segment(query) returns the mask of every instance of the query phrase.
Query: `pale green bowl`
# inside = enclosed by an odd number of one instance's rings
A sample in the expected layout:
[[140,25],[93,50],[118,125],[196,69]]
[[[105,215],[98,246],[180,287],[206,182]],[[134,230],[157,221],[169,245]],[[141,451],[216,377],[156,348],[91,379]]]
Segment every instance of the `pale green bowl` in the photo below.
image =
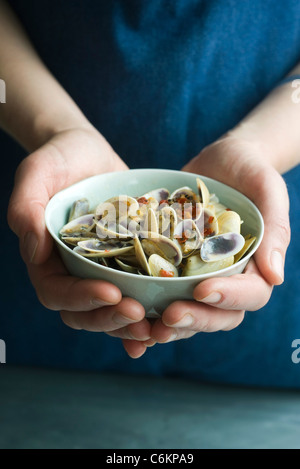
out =
[[59,231],[66,222],[71,205],[76,200],[84,197],[88,198],[92,207],[96,206],[100,202],[117,195],[123,194],[131,196],[139,196],[155,188],[164,187],[171,191],[183,186],[189,186],[196,191],[196,174],[171,170],[149,169],[139,169],[127,171],[101,174],[81,181],[63,190],[52,197],[46,208],[45,219],[47,228],[57,244],[62,259],[70,274],[79,277],[106,280],[118,286],[124,296],[135,298],[144,306],[148,317],[160,315],[171,302],[182,299],[192,299],[193,290],[200,281],[208,278],[220,276],[230,276],[238,273],[242,273],[250,258],[260,245],[263,236],[264,226],[262,217],[259,211],[251,201],[239,192],[219,182],[200,175],[201,179],[205,182],[210,192],[216,194],[222,203],[239,213],[243,221],[242,228],[242,234],[250,233],[258,238],[246,256],[235,264],[220,271],[198,276],[177,278],[160,278],[131,274],[102,266],[75,253],[59,239]]

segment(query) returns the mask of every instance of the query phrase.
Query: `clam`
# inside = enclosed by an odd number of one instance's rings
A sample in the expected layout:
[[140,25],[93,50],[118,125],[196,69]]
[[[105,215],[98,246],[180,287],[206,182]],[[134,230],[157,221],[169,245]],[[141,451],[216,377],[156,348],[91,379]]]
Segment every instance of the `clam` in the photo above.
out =
[[96,207],[95,214],[95,218],[99,220],[105,218],[109,221],[115,220],[121,218],[125,216],[135,216],[139,208],[139,204],[135,198],[129,196],[123,195],[113,197],[100,204]]
[[99,239],[115,239],[117,238],[126,240],[132,238],[133,238],[133,233],[131,232],[122,225],[118,223],[114,222],[109,222],[107,225],[103,220],[99,220],[101,221],[96,222],[96,233]]
[[201,259],[206,262],[213,262],[219,260],[225,259],[226,257],[233,256],[239,252],[243,247],[245,243],[245,239],[240,233],[228,233],[220,234],[215,236],[206,238],[203,242],[201,246],[200,253]]
[[78,247],[87,252],[92,256],[97,257],[114,257],[134,250],[133,244],[114,244],[107,242],[103,242],[97,238],[93,238],[88,240],[79,242]]
[[138,267],[128,264],[121,260],[117,257],[115,257],[115,260],[116,262],[122,270],[126,272],[131,273],[137,274],[139,270]]
[[61,238],[63,242],[72,246],[76,246],[79,241],[84,241],[95,237],[95,233],[91,231],[87,231],[83,233],[79,233],[68,236],[62,235]]
[[144,219],[141,224],[141,230],[145,232],[148,232],[159,233],[159,229],[158,222],[155,212],[153,208],[149,208]]
[[249,251],[256,238],[250,235],[244,237],[240,234],[242,221],[239,214],[223,205],[215,194],[210,194],[207,185],[197,176],[196,181],[196,191],[187,186],[181,187],[170,193],[165,187],[152,190],[139,197],[133,197],[125,195],[118,195],[98,204],[93,213],[89,213],[89,201],[84,198],[77,200],[72,204],[68,221],[60,230],[61,240],[76,253],[104,266],[121,270],[132,274],[161,277],[193,276],[221,270],[238,261]]
[[88,214],[89,210],[89,203],[88,199],[84,198],[77,200],[72,204],[69,215],[69,222],[84,215]]
[[197,220],[201,215],[202,210],[202,206],[199,201],[199,198],[195,192],[191,188],[187,187],[182,187],[173,192],[170,196],[170,202],[172,207],[175,211],[179,219],[190,219]]
[[192,254],[195,250],[199,248],[203,240],[203,239],[196,224],[193,220],[182,220],[176,227],[174,233],[174,240],[176,240],[179,245],[182,252],[182,256],[183,258],[187,257]]
[[163,188],[159,188],[148,192],[140,197],[137,198],[138,201],[142,199],[146,199],[146,203],[148,203],[149,199],[154,199],[159,203],[162,201],[167,200],[169,197],[169,193],[168,189]]
[[164,258],[159,255],[155,254],[153,254],[149,257],[148,262],[150,271],[152,276],[157,277],[162,277],[167,278],[178,277],[178,271],[176,267],[170,262],[168,261]]
[[245,238],[245,243],[243,247],[234,257],[234,259],[235,263],[239,261],[249,250],[256,240],[256,239],[257,238],[250,235],[246,237]]
[[176,226],[178,222],[178,218],[175,209],[170,206],[167,205],[163,207],[157,212],[157,214],[159,233],[163,235],[172,239],[174,235],[174,231]]
[[141,268],[149,275],[151,275],[151,272],[149,266],[148,261],[143,248],[140,241],[138,236],[136,235],[134,239],[134,242],[135,254]]
[[165,236],[156,233],[152,233],[140,232],[141,239],[141,244],[144,251],[146,255],[150,257],[153,254],[157,254],[164,258],[176,266],[180,264],[182,260],[182,253],[180,247],[176,243]]
[[198,189],[199,199],[203,206],[203,208],[205,208],[209,205],[210,199],[210,194],[208,189],[205,183],[199,178],[196,179]]
[[209,208],[205,208],[202,212],[201,217],[197,220],[195,222],[200,233],[203,238],[214,236],[218,234],[219,232],[219,228],[217,219],[213,211],[212,212]]
[[221,213],[217,219],[218,223],[219,231],[220,233],[224,233],[231,232],[240,233],[241,223],[241,219],[238,213],[234,211],[230,210],[229,211],[225,211]]
[[185,186],[180,188],[179,188],[172,192],[169,198],[172,202],[176,202],[180,199],[182,198],[186,199],[186,201],[194,202],[198,201],[198,198],[196,194],[190,187]]
[[65,225],[63,227],[60,231],[60,235],[63,236],[70,236],[82,234],[91,231],[95,225],[94,218],[93,214],[87,214],[72,220]]
[[187,276],[192,276],[205,274],[221,270],[232,265],[234,262],[234,256],[230,256],[220,260],[211,262],[204,262],[198,254],[194,254],[187,259],[184,267],[182,272],[182,276],[186,277]]

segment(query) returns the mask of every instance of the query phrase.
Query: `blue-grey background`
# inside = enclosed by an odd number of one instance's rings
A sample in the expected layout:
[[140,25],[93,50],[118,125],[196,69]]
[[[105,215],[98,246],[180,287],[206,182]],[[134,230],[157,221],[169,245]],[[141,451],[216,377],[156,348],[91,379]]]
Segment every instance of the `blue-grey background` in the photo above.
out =
[[[234,125],[268,93],[300,59],[300,6],[297,0],[278,1],[274,0],[202,0],[100,1],[58,0],[32,1],[12,0],[12,4],[44,61],[91,121],[103,134],[131,168],[152,167],[179,169],[205,146]],[[58,314],[42,307],[37,300],[18,251],[18,239],[8,229],[6,219],[8,199],[12,189],[14,171],[26,153],[4,133],[0,133],[1,170],[1,233],[2,245],[0,338],[6,341],[8,363],[54,367],[183,377],[200,380],[245,384],[300,387],[300,366],[291,362],[292,341],[300,336],[300,266],[300,212],[299,167],[285,175],[291,199],[292,241],[287,255],[285,284],[276,288],[268,305],[258,312],[247,313],[245,321],[235,331],[210,334],[199,334],[191,339],[153,347],[139,360],[131,360],[125,353],[119,340],[99,334],[70,330],[61,322]]]

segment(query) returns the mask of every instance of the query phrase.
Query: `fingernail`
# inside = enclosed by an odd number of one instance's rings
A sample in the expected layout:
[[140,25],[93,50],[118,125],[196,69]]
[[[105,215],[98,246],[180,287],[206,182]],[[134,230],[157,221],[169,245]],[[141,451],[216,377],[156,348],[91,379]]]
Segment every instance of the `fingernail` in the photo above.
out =
[[187,313],[179,320],[179,321],[171,325],[174,327],[177,327],[182,328],[191,326],[194,322],[194,318],[191,314]]
[[124,326],[125,325],[126,325],[137,322],[137,321],[130,318],[124,316],[118,313],[116,313],[112,318],[112,319],[116,324]]
[[199,300],[197,300],[206,303],[212,304],[217,303],[221,300],[222,296],[219,292],[213,292],[206,296],[206,297]]
[[38,241],[37,237],[34,232],[27,232],[24,238],[24,247],[27,257],[30,262],[34,262],[33,261],[38,245]]
[[164,343],[167,343],[173,341],[177,338],[177,333],[174,331]]
[[284,265],[283,258],[280,252],[276,250],[273,250],[271,254],[271,264],[274,271],[281,279],[283,282],[284,278]]
[[145,345],[148,347],[153,347],[157,342],[153,339],[151,338],[147,340],[144,342],[144,346]]
[[95,298],[91,300],[91,304],[96,307],[101,308],[99,307],[110,306],[116,305],[114,303],[110,303],[105,301],[98,298]]

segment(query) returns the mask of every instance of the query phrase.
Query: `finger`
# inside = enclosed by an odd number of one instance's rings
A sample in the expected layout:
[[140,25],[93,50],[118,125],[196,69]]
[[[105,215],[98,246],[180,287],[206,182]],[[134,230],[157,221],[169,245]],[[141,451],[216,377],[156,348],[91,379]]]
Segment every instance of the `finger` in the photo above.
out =
[[284,267],[286,251],[290,242],[289,203],[289,199],[287,189],[284,181],[280,175],[271,169],[258,175],[253,196],[254,201],[262,213],[265,228],[263,240],[259,248],[255,254],[255,259],[259,269],[269,283],[273,285],[280,285],[284,280]]
[[[124,298],[117,305],[107,306],[90,311],[61,311],[61,318],[65,324],[74,329],[91,331],[92,332],[109,332],[124,328],[129,325],[140,322],[144,319],[145,313],[143,306],[133,299],[129,298]],[[140,333],[137,328],[132,332],[140,335],[144,333],[146,326],[144,322],[141,327],[141,331]],[[145,334],[145,340],[149,338],[149,334]]]
[[152,327],[151,332],[151,336],[153,340],[158,343],[168,343],[177,340],[189,338],[196,334],[199,331],[190,330],[185,327],[181,328],[174,327],[171,325],[164,324],[163,319],[161,318],[156,320]]
[[151,327],[149,321],[145,318],[135,323],[131,323],[124,327],[110,331],[106,331],[108,335],[119,338],[146,342],[152,338],[150,337]]
[[147,346],[142,342],[124,339],[122,342],[125,350],[131,358],[135,359],[139,358],[146,352],[147,348]]
[[158,342],[165,342],[190,337],[197,332],[214,332],[222,330],[227,331],[236,328],[244,320],[244,311],[228,310],[224,310],[192,301],[176,301],[167,308],[163,314],[161,319],[156,322],[152,327],[151,336]]
[[121,291],[114,285],[109,282],[91,279],[82,279],[75,277],[69,275],[60,258],[55,248],[47,261],[40,265],[28,264],[28,272],[31,280],[36,290],[37,295],[41,303],[47,308],[53,310],[88,311],[104,305],[120,303],[122,296]]
[[204,303],[223,309],[234,310],[242,310],[255,311],[262,308],[269,300],[272,293],[272,287],[261,275],[254,261],[252,259],[248,264],[244,273],[228,277],[222,277],[207,279],[197,285],[194,290],[193,295],[195,300]]
[[9,226],[17,235],[20,239],[20,248],[22,256],[25,262],[33,262],[38,264],[44,262],[50,254],[52,247],[52,240],[46,228],[44,220],[44,215],[45,207],[51,197],[59,187],[59,181],[64,180],[66,170],[56,157],[48,158],[47,150],[40,150],[24,159],[17,169],[15,180],[15,185],[9,202],[7,218]]

